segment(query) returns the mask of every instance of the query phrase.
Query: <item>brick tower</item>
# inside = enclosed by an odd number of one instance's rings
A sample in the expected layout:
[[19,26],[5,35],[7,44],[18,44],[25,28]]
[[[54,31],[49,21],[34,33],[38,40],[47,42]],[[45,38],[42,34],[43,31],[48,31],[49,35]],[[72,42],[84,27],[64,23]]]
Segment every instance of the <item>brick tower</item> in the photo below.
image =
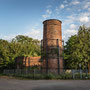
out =
[[42,65],[43,71],[47,72],[46,73],[50,72],[55,73],[61,73],[63,70],[63,57],[62,56],[63,52],[62,47],[63,49],[62,44],[62,37],[61,24],[62,22],[58,20],[54,19],[48,19],[50,20],[45,20],[43,23],[43,38],[42,42],[43,40],[42,45],[42,51],[43,55],[42,53],[43,60],[43,64]]

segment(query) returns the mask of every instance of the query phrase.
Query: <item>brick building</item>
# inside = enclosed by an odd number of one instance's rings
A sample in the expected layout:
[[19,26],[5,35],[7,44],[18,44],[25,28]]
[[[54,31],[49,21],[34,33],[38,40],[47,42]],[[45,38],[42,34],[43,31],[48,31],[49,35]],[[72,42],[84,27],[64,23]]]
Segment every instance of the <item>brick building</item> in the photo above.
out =
[[58,20],[54,19],[51,19],[47,20],[43,22],[43,35],[42,46],[43,60],[42,69],[43,67],[44,71],[48,73],[49,72],[59,73],[63,71],[63,47],[62,43],[63,45],[62,40],[62,33],[61,26],[62,22]]
[[[37,65],[37,66],[41,66],[43,70],[43,71],[48,73],[49,72],[59,73],[63,71],[63,50],[62,35],[61,24],[62,22],[58,20],[54,19],[50,19],[43,22],[43,39],[41,43],[41,45],[42,49],[41,47],[42,56],[40,57],[17,57],[16,60],[16,64],[17,68],[29,67]],[[39,61],[42,59],[42,62]]]
[[[48,19],[50,20],[45,20],[43,23],[43,40],[41,40],[41,53],[42,53],[41,57],[17,57],[16,60],[16,67],[19,68],[29,67],[36,66],[42,67],[42,70],[47,73],[49,72],[60,73],[63,71],[63,45],[64,43],[62,39],[62,25],[61,27],[62,22],[60,20],[52,19]],[[88,68],[90,74],[90,62],[88,62]]]
[[39,66],[40,68],[41,64],[41,57],[26,57],[22,56],[24,57],[18,57],[15,59],[16,63],[16,68],[18,69],[22,69],[26,67],[28,67]]

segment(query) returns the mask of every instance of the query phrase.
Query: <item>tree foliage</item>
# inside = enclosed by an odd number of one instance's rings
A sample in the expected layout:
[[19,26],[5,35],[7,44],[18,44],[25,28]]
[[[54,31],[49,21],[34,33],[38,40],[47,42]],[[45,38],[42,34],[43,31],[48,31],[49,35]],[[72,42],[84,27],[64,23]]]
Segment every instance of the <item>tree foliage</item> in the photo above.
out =
[[11,40],[11,42],[4,40],[0,39],[0,68],[5,68],[9,66],[11,68],[15,68],[12,66],[16,66],[14,65],[15,59],[16,57],[21,56],[40,56],[41,55],[40,50],[40,41],[38,40],[33,39],[27,36],[19,35],[17,36]]
[[90,60],[90,28],[88,28],[83,25],[82,27],[81,25],[78,31],[77,35],[71,36],[67,42],[66,41],[65,52],[65,59],[64,57],[65,61],[65,64],[66,68],[73,68],[78,69],[79,67],[80,69],[79,64],[81,64],[82,69],[85,69],[89,60]]

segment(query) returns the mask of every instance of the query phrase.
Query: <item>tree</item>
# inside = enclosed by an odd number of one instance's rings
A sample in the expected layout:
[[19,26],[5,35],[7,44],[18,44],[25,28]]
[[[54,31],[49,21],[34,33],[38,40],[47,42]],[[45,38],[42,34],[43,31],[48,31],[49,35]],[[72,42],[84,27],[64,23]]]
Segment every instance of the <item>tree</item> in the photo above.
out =
[[40,41],[38,40],[33,39],[27,36],[19,35],[17,36],[10,41],[12,42],[9,42],[5,40],[0,39],[0,68],[14,68],[15,64],[14,66],[15,62],[15,58],[19,56],[40,56],[41,54],[40,45]]
[[7,56],[9,56],[8,45],[9,45],[8,41],[0,39],[0,68],[5,67],[8,65],[9,61],[9,57]]
[[21,45],[21,49],[22,48],[20,53],[18,53],[22,56],[40,56],[40,50],[41,52],[40,47],[40,41],[35,39],[30,38],[27,36],[19,35],[15,37],[12,41],[13,43],[17,43]]
[[83,70],[84,69],[86,68],[86,65],[90,59],[90,28],[86,28],[85,26],[80,26],[79,31],[78,29],[78,34],[70,37],[68,41],[66,42],[65,51],[65,64],[66,68],[73,68],[78,69],[79,68],[79,64],[81,64]]

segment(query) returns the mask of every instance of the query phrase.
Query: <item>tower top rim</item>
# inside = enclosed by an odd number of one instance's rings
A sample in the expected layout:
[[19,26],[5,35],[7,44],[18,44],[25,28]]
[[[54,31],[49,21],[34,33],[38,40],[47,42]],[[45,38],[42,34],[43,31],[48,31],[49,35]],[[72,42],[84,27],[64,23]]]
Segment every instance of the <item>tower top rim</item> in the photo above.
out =
[[48,21],[53,21],[51,20],[59,21],[61,23],[63,22],[57,19],[48,19],[44,21],[43,20],[43,24]]

